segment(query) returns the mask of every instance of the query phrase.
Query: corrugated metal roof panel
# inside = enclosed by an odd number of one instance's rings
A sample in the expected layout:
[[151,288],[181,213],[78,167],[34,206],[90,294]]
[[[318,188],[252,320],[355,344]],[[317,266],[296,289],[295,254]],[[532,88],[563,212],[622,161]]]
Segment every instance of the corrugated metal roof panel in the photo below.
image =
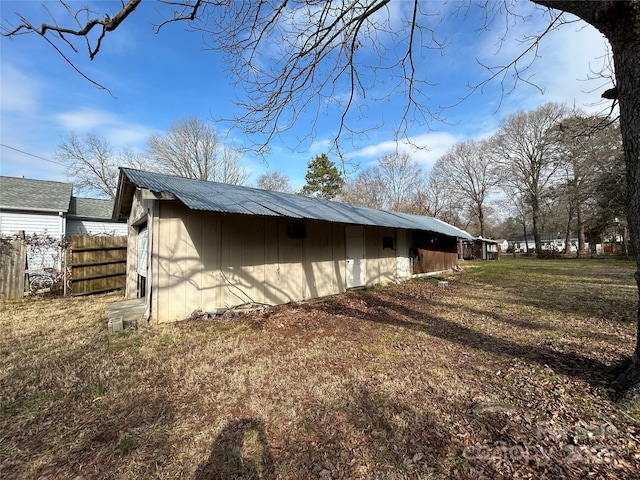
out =
[[327,221],[340,223],[432,231],[445,235],[471,239],[472,235],[435,218],[394,212],[390,212],[355,206],[339,202],[318,199],[297,195],[213,182],[209,182],[126,168],[121,168],[122,173],[133,183],[140,187],[156,192],[169,192],[191,209],[197,210],[268,216],[274,216]]

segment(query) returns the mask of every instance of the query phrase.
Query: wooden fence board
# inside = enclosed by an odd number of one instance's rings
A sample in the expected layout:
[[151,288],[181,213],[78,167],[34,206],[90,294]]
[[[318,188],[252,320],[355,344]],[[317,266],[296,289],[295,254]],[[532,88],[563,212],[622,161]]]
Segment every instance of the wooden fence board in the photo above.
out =
[[2,248],[0,252],[0,297],[10,299],[23,298],[25,289],[25,270],[26,266],[27,250],[24,238],[24,232],[22,232],[22,238],[8,241],[3,241]]
[[95,237],[91,236],[71,237],[71,266],[72,270],[71,281],[72,295],[84,295],[120,289],[124,288],[126,283],[127,236],[118,237],[106,236]]

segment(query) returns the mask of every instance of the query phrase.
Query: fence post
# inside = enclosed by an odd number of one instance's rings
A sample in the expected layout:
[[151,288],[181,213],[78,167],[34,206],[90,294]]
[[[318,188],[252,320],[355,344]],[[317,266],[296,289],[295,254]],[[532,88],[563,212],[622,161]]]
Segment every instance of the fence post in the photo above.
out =
[[65,246],[64,251],[63,274],[63,295],[66,296],[68,295],[68,264],[70,247],[66,248]]
[[[20,230],[18,234],[18,240],[20,251],[24,251],[24,259],[21,263],[23,270],[23,275],[22,273],[23,281],[23,297],[29,293],[29,277],[26,271],[28,268],[27,260],[26,243],[26,235],[24,230]],[[19,261],[23,259],[20,257]]]

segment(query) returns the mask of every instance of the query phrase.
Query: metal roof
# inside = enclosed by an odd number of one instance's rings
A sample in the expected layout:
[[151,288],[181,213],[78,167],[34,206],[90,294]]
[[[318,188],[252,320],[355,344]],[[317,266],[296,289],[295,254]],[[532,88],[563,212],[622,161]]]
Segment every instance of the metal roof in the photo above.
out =
[[131,199],[122,199],[126,189],[133,196],[132,190],[126,188],[127,181],[140,188],[144,188],[156,193],[170,193],[189,208],[195,210],[267,216],[272,216],[325,221],[358,225],[388,227],[415,230],[422,230],[465,239],[474,238],[466,232],[432,217],[405,214],[355,206],[335,201],[330,201],[297,195],[240,186],[191,179],[121,167],[121,174],[113,217],[121,218],[128,215],[125,205],[130,205]]
[[73,186],[71,183],[38,180],[0,176],[0,208],[27,211],[56,212],[67,212],[69,209]]

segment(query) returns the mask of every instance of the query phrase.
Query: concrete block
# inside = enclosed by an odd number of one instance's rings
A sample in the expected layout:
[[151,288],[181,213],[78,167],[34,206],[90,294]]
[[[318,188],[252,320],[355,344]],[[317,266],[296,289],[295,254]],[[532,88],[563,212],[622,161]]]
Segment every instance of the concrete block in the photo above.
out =
[[108,331],[111,333],[116,333],[122,331],[123,331],[124,327],[123,317],[121,316],[122,317],[118,317],[110,318],[108,321]]

